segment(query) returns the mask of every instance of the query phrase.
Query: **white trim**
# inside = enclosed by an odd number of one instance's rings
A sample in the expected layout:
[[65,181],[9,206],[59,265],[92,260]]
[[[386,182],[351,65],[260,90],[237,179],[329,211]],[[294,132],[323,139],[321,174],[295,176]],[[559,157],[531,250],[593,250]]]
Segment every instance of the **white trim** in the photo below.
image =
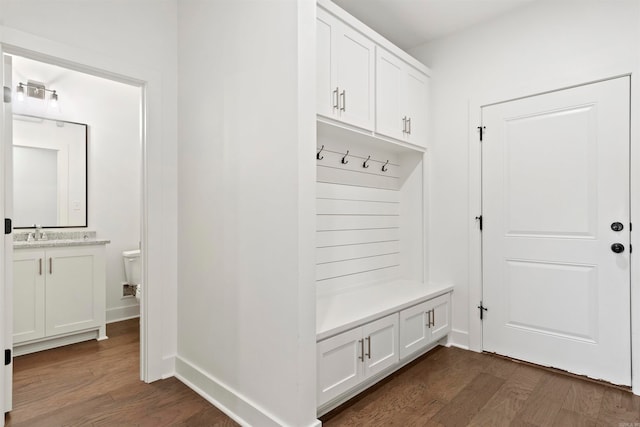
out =
[[125,306],[117,307],[106,310],[106,323],[108,324],[122,321],[140,317],[140,305],[133,305],[131,306]]
[[[469,332],[453,329],[449,332],[446,347],[453,347],[460,348],[466,350],[470,350],[469,343]],[[478,350],[472,350],[473,351],[480,351]]]
[[[143,189],[142,206],[141,243],[143,249],[142,266],[143,283],[152,282],[153,286],[146,286],[147,291],[143,295],[143,307],[146,302],[150,310],[142,310],[141,327],[141,379],[147,382],[151,382],[161,378],[164,373],[162,358],[163,344],[163,314],[159,307],[162,303],[162,294],[164,255],[161,244],[150,244],[149,222],[153,222],[154,227],[159,233],[162,228],[162,219],[160,213],[152,218],[149,213],[150,198],[152,190],[156,198],[160,198],[158,186],[162,183],[161,175],[162,165],[154,166],[153,171],[149,171],[148,150],[151,144],[154,148],[154,159],[161,159],[162,133],[162,76],[160,72],[133,64],[129,60],[109,57],[105,55],[74,47],[0,25],[0,41],[6,53],[11,53],[140,87],[142,94],[142,117],[141,136],[143,148],[143,161],[144,165],[142,175]],[[154,272],[153,277],[148,280],[150,271]],[[151,181],[156,185],[151,188]],[[153,110],[151,115],[145,113]],[[151,250],[154,254],[150,257]]]
[[[248,398],[199,368],[194,364],[177,355],[175,361],[176,371],[175,376],[182,382],[224,413],[242,426],[254,426],[275,427],[287,425],[253,402]],[[317,420],[312,425],[318,425]]]
[[403,50],[393,44],[388,40],[378,33],[334,3],[329,0],[318,0],[317,4],[328,12],[335,16],[371,40],[376,44],[395,55],[410,65],[428,76],[432,76],[429,68]]
[[[488,105],[523,98],[625,76],[633,76],[631,72],[623,70],[615,70],[606,77],[598,74],[577,84],[560,83],[554,88],[531,87],[518,94],[501,92],[469,100],[469,251],[469,350],[482,351],[482,326],[476,306],[482,297],[482,258],[481,236],[474,219],[481,204],[481,146],[479,142],[477,126],[481,126],[481,108]],[[640,203],[640,193],[635,187],[640,181],[640,167],[632,167],[640,164],[639,116],[640,107],[639,92],[631,77],[630,170],[630,191],[631,223],[640,224]],[[640,371],[640,312],[631,309],[631,348],[632,393],[640,396],[640,375],[632,373]],[[633,272],[640,271],[640,256],[631,256],[631,307],[640,307],[640,281]],[[638,232],[631,234],[631,244],[640,247],[640,237]],[[489,102],[479,102],[480,98]]]

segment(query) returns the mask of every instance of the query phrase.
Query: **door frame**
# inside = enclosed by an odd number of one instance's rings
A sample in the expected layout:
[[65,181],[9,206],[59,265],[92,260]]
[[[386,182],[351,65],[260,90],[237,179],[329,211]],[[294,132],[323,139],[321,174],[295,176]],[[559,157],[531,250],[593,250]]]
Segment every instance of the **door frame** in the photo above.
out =
[[[172,375],[174,370],[173,359],[163,357],[163,353],[166,349],[162,304],[164,270],[162,266],[167,253],[161,247],[160,238],[151,238],[149,229],[160,232],[163,219],[158,206],[162,168],[159,164],[162,147],[162,74],[158,71],[133,64],[126,60],[110,57],[49,40],[27,33],[0,25],[0,44],[5,54],[12,54],[131,85],[140,89],[140,138],[142,150],[141,163],[141,245],[142,281],[146,286],[141,298],[140,311],[140,380],[150,382]],[[153,162],[149,155],[150,151],[153,156]],[[158,273],[153,273],[153,266]],[[0,289],[5,289],[2,283]]]
[[[468,167],[469,175],[468,224],[469,294],[468,307],[469,323],[468,348],[473,351],[483,352],[482,324],[477,307],[482,299],[482,237],[476,217],[482,213],[482,153],[478,127],[482,122],[482,108],[492,105],[577,87],[622,77],[629,77],[631,82],[630,105],[631,112],[630,137],[630,221],[640,225],[640,201],[640,168],[633,165],[640,165],[640,142],[637,137],[640,124],[638,114],[640,103],[638,99],[640,92],[633,84],[633,77],[631,71],[605,77],[601,77],[571,85],[559,85],[555,88],[537,88],[529,93],[499,93],[494,96],[487,96],[482,99],[470,99],[468,105],[469,128],[468,137]],[[631,310],[631,352],[632,390],[634,394],[640,395],[640,376],[633,372],[640,372],[640,312]],[[632,307],[640,307],[640,281],[633,272],[640,271],[640,257],[630,255],[631,280],[630,291]],[[640,232],[631,232],[630,242],[640,248]]]

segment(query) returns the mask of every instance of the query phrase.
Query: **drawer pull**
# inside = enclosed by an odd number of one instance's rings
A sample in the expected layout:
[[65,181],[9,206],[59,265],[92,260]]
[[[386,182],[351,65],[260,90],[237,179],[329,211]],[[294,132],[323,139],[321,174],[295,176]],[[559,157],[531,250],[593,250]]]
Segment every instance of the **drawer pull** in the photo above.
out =
[[368,353],[365,355],[369,358],[367,359],[371,359],[371,338],[369,335],[366,339],[368,343]]
[[39,275],[42,275],[42,258],[39,258]]
[[49,274],[52,274],[52,257],[50,257],[49,260]]
[[364,362],[364,340],[362,339],[358,341],[360,343],[361,347],[361,355],[359,357],[360,360]]

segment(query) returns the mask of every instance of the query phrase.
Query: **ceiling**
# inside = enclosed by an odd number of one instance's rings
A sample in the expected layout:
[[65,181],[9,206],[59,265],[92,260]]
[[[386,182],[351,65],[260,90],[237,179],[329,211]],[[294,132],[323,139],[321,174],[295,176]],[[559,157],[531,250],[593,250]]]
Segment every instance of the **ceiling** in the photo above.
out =
[[407,50],[421,45],[434,39],[446,36],[492,18],[513,9],[524,5],[534,0],[332,0],[338,5],[401,48]]

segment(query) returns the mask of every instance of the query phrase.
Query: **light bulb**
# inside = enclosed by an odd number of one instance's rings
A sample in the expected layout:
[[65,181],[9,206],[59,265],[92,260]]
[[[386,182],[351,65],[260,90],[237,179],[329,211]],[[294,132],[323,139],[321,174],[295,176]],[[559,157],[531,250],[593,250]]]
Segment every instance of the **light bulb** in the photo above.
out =
[[24,93],[24,88],[22,84],[19,84],[16,89],[17,96],[17,100],[20,102],[23,102],[25,98]]

